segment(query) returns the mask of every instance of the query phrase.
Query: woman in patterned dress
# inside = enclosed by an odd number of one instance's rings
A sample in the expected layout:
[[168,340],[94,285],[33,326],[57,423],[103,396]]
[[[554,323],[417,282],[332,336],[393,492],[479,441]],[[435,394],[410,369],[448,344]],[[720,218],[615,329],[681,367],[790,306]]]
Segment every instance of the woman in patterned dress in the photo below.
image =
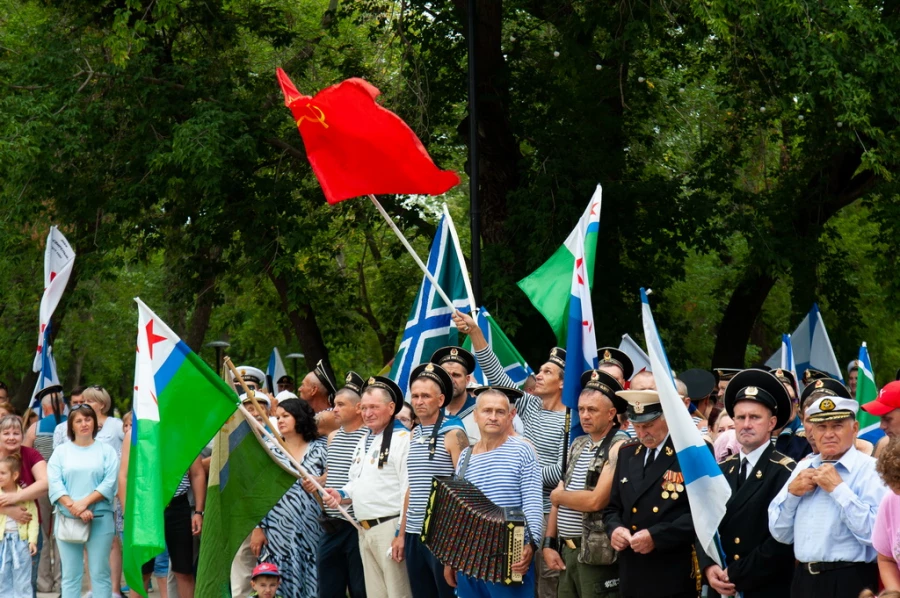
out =
[[[285,494],[266,516],[251,536],[251,547],[261,560],[275,563],[282,575],[279,591],[282,595],[294,598],[316,598],[318,587],[316,557],[319,540],[322,533],[319,518],[322,514],[321,507],[315,496],[304,491],[299,479]],[[299,399],[288,399],[279,403],[275,414],[278,428],[292,457],[298,462],[313,476],[320,476],[324,474],[327,452],[326,440],[318,435],[315,414],[307,402]],[[281,449],[277,448],[273,451],[282,461],[288,462]]]

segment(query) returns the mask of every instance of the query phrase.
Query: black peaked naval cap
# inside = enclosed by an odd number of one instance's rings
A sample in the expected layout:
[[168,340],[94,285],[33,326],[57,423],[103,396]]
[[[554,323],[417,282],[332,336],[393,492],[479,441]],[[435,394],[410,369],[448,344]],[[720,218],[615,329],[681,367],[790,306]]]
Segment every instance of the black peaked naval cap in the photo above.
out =
[[790,419],[792,410],[790,397],[782,382],[769,372],[758,369],[747,369],[736,374],[730,381],[724,395],[724,405],[729,416],[734,417],[734,406],[738,401],[749,400],[758,402],[769,408],[776,417],[775,429],[783,428]]
[[410,390],[416,380],[422,378],[431,380],[435,382],[444,398],[441,404],[441,407],[445,406],[452,398],[453,390],[452,379],[448,373],[438,364],[427,362],[415,367],[410,374]]
[[452,346],[448,346],[439,349],[432,354],[430,361],[441,366],[448,362],[456,363],[462,365],[470,375],[475,370],[476,364],[476,360],[472,353],[460,347]]
[[598,350],[598,365],[609,364],[617,365],[622,369],[625,380],[630,380],[634,371],[633,363],[626,353],[617,348],[611,347],[603,347]]
[[324,386],[330,398],[333,396],[337,390],[336,384],[334,381],[333,376],[328,370],[323,360],[319,360],[314,370],[314,373],[317,378]]
[[489,390],[497,391],[506,395],[511,404],[515,404],[517,400],[521,398],[525,393],[521,390],[517,388],[497,385],[493,386],[484,386],[473,389],[472,392],[476,397],[482,393]]
[[345,378],[345,383],[343,388],[349,389],[357,394],[361,394],[365,381],[363,377],[354,371],[348,371],[348,372]]
[[776,368],[769,371],[783,383],[791,385],[796,391],[797,385],[796,378],[791,370],[779,368]]
[[682,371],[677,377],[684,382],[687,388],[688,396],[691,401],[698,401],[707,398],[717,387],[717,382],[716,378],[711,371],[696,368]]
[[554,347],[551,351],[547,362],[553,363],[565,371],[566,361],[566,350],[562,348],[558,347]]
[[801,394],[801,404],[814,394],[819,397],[824,396],[831,396],[843,398],[852,398],[848,388],[839,381],[829,377],[812,380],[806,387]]
[[276,384],[282,384],[286,383],[293,384],[294,380],[292,376],[285,374],[280,377],[276,380]]
[[386,391],[390,397],[394,404],[394,416],[403,408],[404,402],[404,396],[402,391],[398,385],[391,379],[383,376],[373,376],[368,379],[362,389],[363,392],[370,388],[378,388]]
[[599,370],[589,370],[582,373],[581,380],[582,389],[589,389],[596,390],[602,393],[610,399],[616,409],[617,413],[623,413],[627,410],[628,403],[625,399],[617,395],[617,392],[623,390],[618,381],[606,372]]
[[61,393],[63,389],[62,385],[56,384],[52,384],[46,387],[45,387],[40,390],[35,394],[34,398],[38,400],[42,399],[45,396],[52,393]]
[[811,368],[807,368],[804,372],[802,376],[802,381],[804,385],[808,385],[812,382],[822,379],[828,379],[833,377],[831,375],[823,371],[818,370]]
[[734,376],[742,370],[741,368],[717,367],[718,368],[713,368],[713,372],[718,381],[727,381],[731,380]]

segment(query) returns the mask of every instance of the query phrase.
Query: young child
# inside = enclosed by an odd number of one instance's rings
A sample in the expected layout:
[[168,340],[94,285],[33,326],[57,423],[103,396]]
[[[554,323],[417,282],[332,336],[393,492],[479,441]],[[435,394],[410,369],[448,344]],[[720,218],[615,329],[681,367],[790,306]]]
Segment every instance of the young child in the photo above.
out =
[[[4,514],[0,514],[0,529],[4,534],[0,542],[0,596],[11,598],[31,598],[33,594],[31,581],[32,565],[32,556],[36,554],[39,529],[37,509],[33,501],[18,503],[18,506],[25,508],[32,518],[28,524],[20,524]],[[21,471],[21,461],[17,454],[0,458],[0,494],[15,494],[19,492],[18,481]]]
[[280,573],[276,565],[269,563],[261,563],[253,569],[251,577],[251,586],[253,590],[251,597],[262,598],[283,598],[277,592],[280,582]]

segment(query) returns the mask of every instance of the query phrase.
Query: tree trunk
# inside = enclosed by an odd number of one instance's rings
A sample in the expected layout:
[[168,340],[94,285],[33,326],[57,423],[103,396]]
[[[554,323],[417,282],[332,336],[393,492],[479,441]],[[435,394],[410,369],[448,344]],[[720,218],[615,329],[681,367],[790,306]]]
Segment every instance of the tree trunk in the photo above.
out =
[[209,324],[216,297],[215,289],[217,277],[214,275],[207,279],[197,296],[195,306],[188,325],[185,340],[186,344],[198,352],[201,350]]
[[[498,0],[478,0],[477,5],[476,32],[476,99],[478,115],[479,187],[480,218],[482,238],[485,244],[501,244],[505,242],[504,226],[507,214],[507,194],[519,186],[518,163],[521,158],[521,153],[510,122],[509,109],[510,104],[508,71],[501,47],[503,2]],[[468,146],[471,142],[469,138],[469,121],[468,116],[460,123],[457,130]],[[457,0],[456,5],[462,8],[463,22],[467,22],[467,1]]]
[[292,303],[289,297],[289,289],[286,279],[269,271],[268,274],[281,299],[282,307],[287,314],[292,327],[298,339],[305,358],[308,370],[312,370],[320,359],[325,361],[327,369],[331,372],[331,367],[327,348],[324,343],[312,306],[308,303],[296,304]]
[[743,368],[748,340],[755,322],[769,293],[777,281],[776,277],[766,274],[762,271],[747,273],[734,290],[719,327],[711,367],[730,367]]

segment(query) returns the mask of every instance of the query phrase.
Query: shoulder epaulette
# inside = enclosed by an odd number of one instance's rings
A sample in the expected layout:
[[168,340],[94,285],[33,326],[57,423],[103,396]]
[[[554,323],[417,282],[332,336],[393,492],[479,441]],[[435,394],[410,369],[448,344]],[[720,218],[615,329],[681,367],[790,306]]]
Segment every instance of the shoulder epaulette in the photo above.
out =
[[728,462],[737,459],[739,459],[739,455],[738,453],[734,453],[725,459],[722,463]]
[[796,465],[796,462],[791,458],[777,451],[773,451],[770,456],[770,460],[771,462],[784,467],[787,469],[791,469],[791,466]]
[[639,441],[640,440],[632,439],[627,441],[620,447],[620,451],[628,449],[638,447],[638,451],[642,445]]
[[805,430],[797,430],[799,431],[795,432],[795,436],[801,438],[806,438],[806,435]]

